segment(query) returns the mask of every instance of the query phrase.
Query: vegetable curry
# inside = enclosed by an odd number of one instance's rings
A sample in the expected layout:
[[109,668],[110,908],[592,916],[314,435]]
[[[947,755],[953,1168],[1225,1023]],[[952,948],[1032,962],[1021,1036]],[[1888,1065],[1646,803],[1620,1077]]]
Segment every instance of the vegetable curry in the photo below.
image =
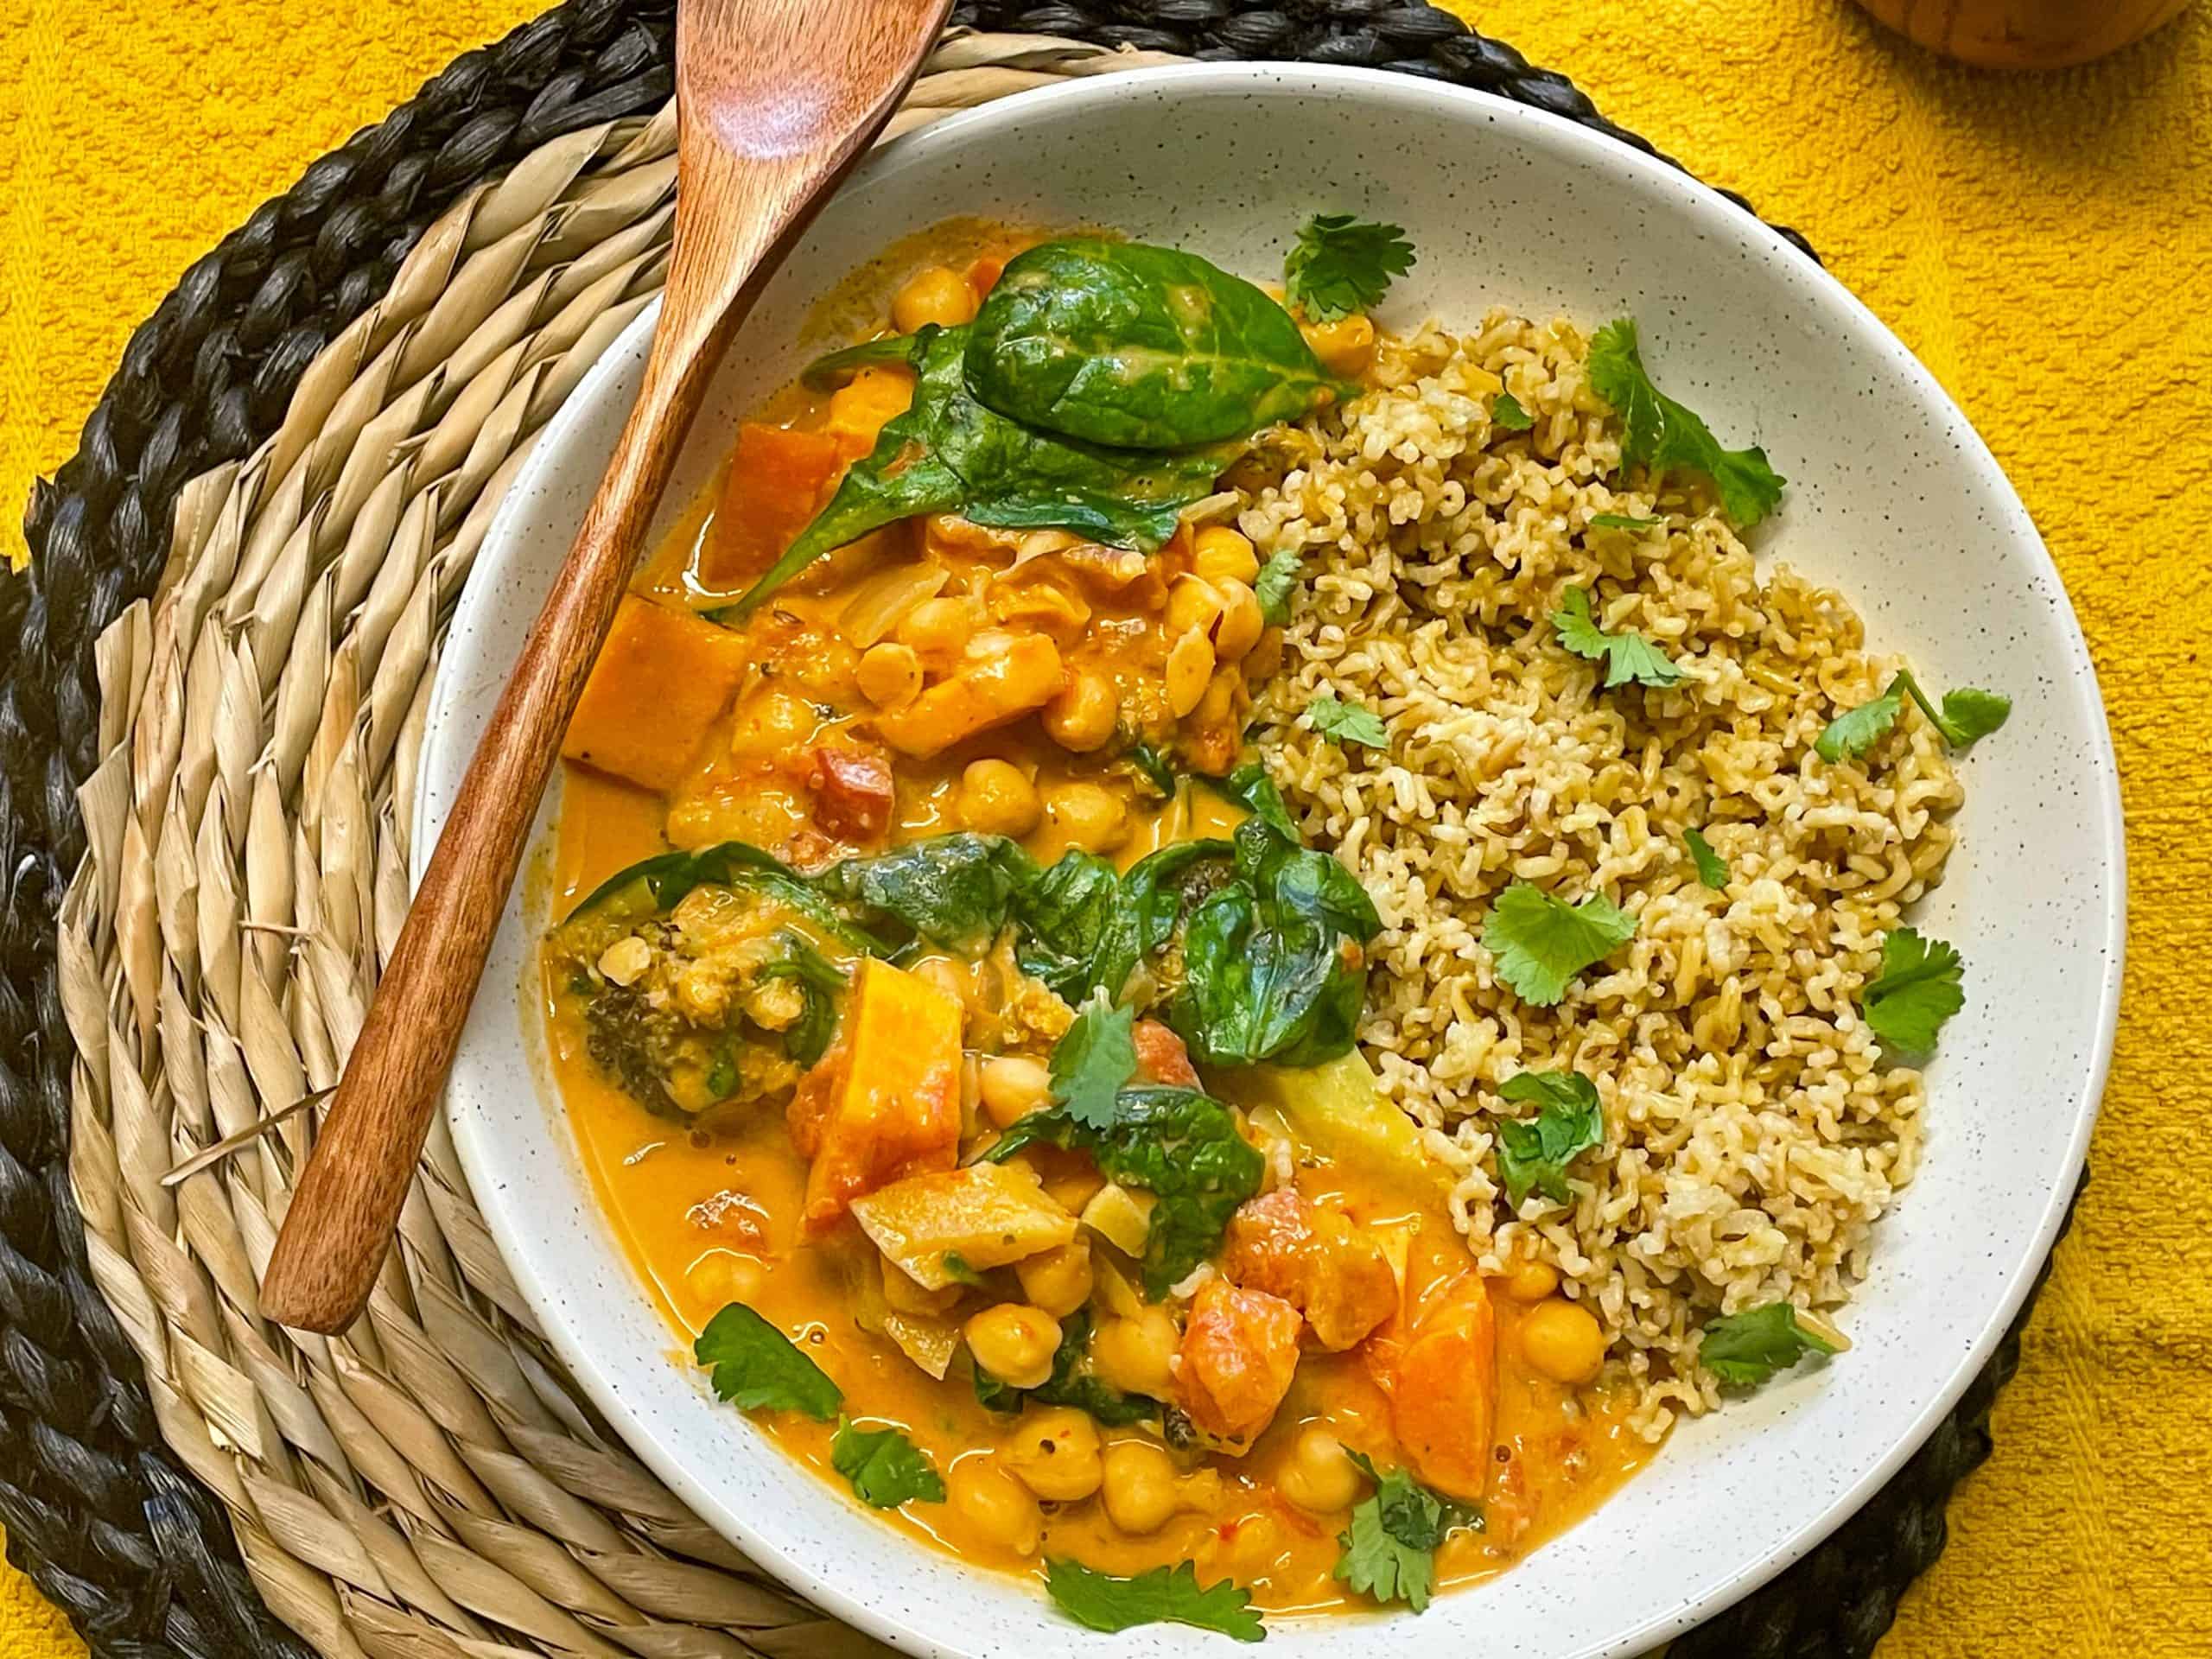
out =
[[[881,336],[833,354],[741,429],[725,476],[639,575],[570,729],[543,991],[558,1081],[613,1224],[718,1392],[829,1480],[969,1561],[1043,1574],[1072,1617],[1115,1629],[1117,1587],[1141,1574],[1184,1620],[1253,1635],[1252,1612],[1426,1602],[1433,1588],[1489,1576],[1593,1506],[1648,1454],[1604,1382],[1599,1326],[1540,1262],[1475,1263],[1450,1222],[1445,1176],[1354,1046],[1376,912],[1341,863],[1308,844],[1241,736],[1253,695],[1277,669],[1286,572],[1217,515],[1220,477],[1274,466],[1263,429],[1356,391],[1376,339],[1363,314],[1284,301],[1172,249],[958,232],[906,257]],[[1144,363],[1179,361],[1173,396],[1146,385]],[[1145,353],[1115,355],[1113,329],[1150,329]]]

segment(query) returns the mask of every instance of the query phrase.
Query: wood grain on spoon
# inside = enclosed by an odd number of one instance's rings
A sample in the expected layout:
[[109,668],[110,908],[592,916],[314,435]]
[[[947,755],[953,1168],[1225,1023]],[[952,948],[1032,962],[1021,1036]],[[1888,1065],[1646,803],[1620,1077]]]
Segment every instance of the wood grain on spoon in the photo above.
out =
[[628,580],[685,433],[722,350],[789,245],[894,111],[941,27],[950,0],[682,0],[677,17],[678,189],[670,276],[640,391],[585,521],[527,641],[467,773],[292,1200],[262,1284],[263,1312],[286,1325],[334,1333],[359,1316],[383,1262],[563,733]]

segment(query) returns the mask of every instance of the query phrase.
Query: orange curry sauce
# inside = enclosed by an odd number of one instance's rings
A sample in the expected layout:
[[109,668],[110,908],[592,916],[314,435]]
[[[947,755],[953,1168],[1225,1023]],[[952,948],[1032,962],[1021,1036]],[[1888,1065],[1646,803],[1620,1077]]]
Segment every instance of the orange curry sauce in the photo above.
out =
[[[1187,784],[1164,806],[1118,758],[1131,731],[1171,744],[1190,768],[1219,772],[1233,758],[1252,686],[1274,669],[1274,630],[1221,664],[1179,717],[1165,677],[1179,623],[1221,632],[1222,611],[1176,597],[1181,575],[1204,567],[1187,532],[1149,561],[1099,548],[1056,548],[943,520],[897,525],[828,558],[734,633],[686,614],[734,596],[791,541],[846,463],[902,405],[906,384],[897,371],[872,371],[842,392],[783,392],[740,438],[733,467],[642,570],[572,733],[550,906],[557,919],[613,871],[664,849],[747,840],[804,868],[911,837],[975,826],[1013,832],[1041,865],[1080,845],[1126,866],[1167,840],[1225,835],[1243,810]],[[840,1386],[855,1421],[899,1425],[956,1487],[1004,1453],[1018,1421],[979,1403],[964,1357],[935,1380],[882,1332],[885,1260],[849,1218],[823,1232],[802,1230],[809,1164],[794,1147],[781,1098],[717,1118],[712,1132],[648,1113],[591,1059],[576,1000],[549,949],[542,990],[558,1083],[606,1211],[685,1345],[726,1303],[742,1300],[793,1338]],[[987,1504],[909,1502],[884,1518],[976,1564],[1032,1573],[1050,1555],[1121,1574],[1189,1560],[1204,1582],[1232,1578],[1270,1611],[1370,1608],[1334,1576],[1351,1507],[1369,1484],[1300,1479],[1300,1446],[1316,1426],[1386,1469],[1410,1460],[1369,1351],[1402,1329],[1395,1318],[1366,1342],[1332,1354],[1307,1344],[1273,1421],[1244,1455],[1183,1456],[1172,1516],[1148,1531],[1117,1526],[1103,1494],[1035,1505],[1029,1533]],[[1479,1530],[1456,1531],[1437,1552],[1440,1586],[1490,1577],[1592,1509],[1650,1455],[1610,1389],[1549,1381],[1524,1361],[1520,1325],[1550,1290],[1540,1269],[1487,1286],[1495,1325],[1494,1415]],[[917,727],[916,698],[881,686],[848,635],[856,601],[919,561],[961,608],[913,622],[912,594],[889,595],[928,684],[957,671],[964,636],[989,632],[1000,659],[1049,641],[1054,690],[1084,678],[1110,688],[1116,741],[1095,742],[1065,699],[942,742]],[[1483,1293],[1449,1220],[1301,1147],[1296,1191],[1386,1245],[1410,1311],[1459,1280]],[[950,265],[981,290],[1019,242],[963,230],[893,251],[890,277]],[[830,1425],[769,1411],[757,1420],[785,1448],[830,1480]],[[1010,762],[1036,792],[1033,805],[964,802],[963,779],[984,759]],[[1047,1192],[1077,1210],[1102,1181],[1084,1158],[1047,1149],[1033,1162]],[[848,798],[836,758],[889,759],[891,796]],[[1104,1302],[1134,1294],[1128,1260],[1092,1238]],[[1141,1425],[1098,1430],[1106,1448],[1158,1436]],[[1205,1077],[1209,1093],[1237,1104],[1234,1072]],[[1004,1291],[975,1290],[949,1318],[964,1319]],[[987,1136],[969,1084],[968,1133]]]

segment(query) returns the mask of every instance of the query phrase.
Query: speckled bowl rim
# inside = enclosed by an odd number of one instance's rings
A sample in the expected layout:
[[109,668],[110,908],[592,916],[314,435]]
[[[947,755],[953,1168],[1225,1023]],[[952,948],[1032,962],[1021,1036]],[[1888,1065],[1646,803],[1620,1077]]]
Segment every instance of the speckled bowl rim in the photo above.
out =
[[[918,152],[993,134],[1011,142],[1026,123],[1146,93],[1287,92],[1426,110],[1503,129],[1518,143],[1548,149],[1583,168],[1629,180],[1664,211],[1697,219],[1700,239],[1727,239],[1789,266],[1861,346],[1881,356],[1942,417],[1961,465],[1994,478],[2005,502],[2004,531],[2037,587],[2051,589],[2063,614],[2063,669],[2077,717],[2092,729],[2082,787],[2093,798],[2103,968],[2097,984],[2094,1031],[2059,1160],[2063,1173],[1975,1336],[1903,1432],[1846,1487],[1758,1554],[1710,1576],[1689,1596],[1644,1596],[1602,1636],[1545,1659],[1595,1659],[1637,1653],[1684,1631],[1772,1577],[1857,1510],[1904,1465],[1978,1374],[2021,1304],[2056,1236],[2083,1160],[2108,1067],[2123,970],[2126,866],[2116,765],[2092,663],[2053,563],[1987,449],[1926,370],[1854,296],[1762,225],[1675,169],[1575,124],[1503,99],[1408,77],[1358,69],[1224,63],[1156,69],[1037,92],[956,116],[874,156],[854,181]],[[1218,1637],[1157,1625],[1106,1638],[1058,1623],[1031,1629],[1029,1647],[1010,1646],[991,1617],[1009,1611],[1003,1597],[985,1590],[959,1605],[890,1605],[851,1589],[852,1572],[877,1550],[915,1547],[856,1510],[854,1518],[877,1535],[855,1535],[852,1558],[824,1566],[797,1556],[770,1529],[735,1511],[717,1484],[673,1453],[604,1365],[598,1339],[535,1259],[505,1155],[484,1114],[455,1103],[448,1109],[456,1143],[490,1227],[524,1296],[601,1411],[663,1479],[752,1556],[840,1618],[911,1651],[935,1656],[1034,1652],[1040,1639],[1064,1652],[1162,1656],[1224,1649]],[[456,639],[483,625],[491,608],[483,579],[527,514],[531,485],[614,378],[640,360],[659,308],[655,302],[587,375],[549,428],[495,521],[453,627]],[[473,684],[452,684],[450,653],[442,666],[425,742],[414,844],[416,880],[482,721],[467,710],[490,696],[480,668]],[[1370,1654],[1457,1651],[1479,1624],[1437,1614],[1463,1600],[1455,1594],[1417,1620],[1395,1614],[1272,1623],[1270,1638],[1304,1652],[1344,1646]],[[510,995],[496,980],[479,1000],[462,1064],[490,1010]],[[1464,1596],[1495,1609],[1526,1566]],[[1005,1580],[969,1569],[963,1576],[990,1586]]]

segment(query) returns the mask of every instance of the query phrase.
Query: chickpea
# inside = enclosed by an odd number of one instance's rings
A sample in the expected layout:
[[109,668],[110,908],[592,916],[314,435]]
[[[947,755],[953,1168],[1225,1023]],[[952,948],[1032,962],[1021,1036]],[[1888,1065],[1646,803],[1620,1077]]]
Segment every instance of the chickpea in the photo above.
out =
[[1203,697],[1216,665],[1215,649],[1203,631],[1194,628],[1180,635],[1169,652],[1166,666],[1166,689],[1170,712],[1179,720],[1192,713]]
[[901,286],[892,302],[892,321],[901,334],[912,334],[927,323],[950,327],[972,321],[979,308],[974,293],[965,276],[943,265],[932,265],[918,271]]
[[1077,670],[1067,685],[1044,709],[1041,717],[1046,733],[1065,748],[1076,753],[1090,753],[1101,747],[1112,737],[1120,715],[1120,696],[1110,677],[1095,669]]
[[1069,844],[1101,855],[1118,847],[1128,836],[1127,808],[1120,795],[1096,782],[1077,781],[1058,785],[1046,793],[1044,804],[1046,821]]
[[1335,1433],[1317,1423],[1303,1428],[1277,1478],[1277,1488],[1288,1501],[1312,1513],[1328,1513],[1348,1508],[1357,1497],[1360,1476]]
[[974,831],[1018,837],[1032,832],[1041,819],[1042,805],[1033,784],[1019,767],[1003,759],[986,758],[971,762],[963,772],[957,803],[957,812],[962,825]]
[[1128,1440],[1111,1446],[1103,1453],[1102,1497],[1108,1516],[1118,1529],[1132,1535],[1148,1535],[1165,1524],[1179,1507],[1179,1471],[1164,1448],[1145,1440]]
[[1261,565],[1251,541],[1238,531],[1227,525],[1211,525],[1198,531],[1194,539],[1193,568],[1198,575],[1216,584],[1231,580],[1249,585],[1257,575]]
[[983,1452],[960,1458],[946,1472],[947,1501],[951,1511],[976,1533],[1021,1556],[1033,1555],[1040,1544],[1041,1518],[1037,1502],[1027,1488],[1005,1471],[995,1455]]
[[754,754],[778,757],[811,738],[820,722],[820,715],[805,700],[770,683],[739,702],[732,724],[728,745],[733,754]]
[[1522,1319],[1519,1333],[1524,1354],[1531,1366],[1546,1377],[1563,1384],[1579,1386],[1594,1381],[1603,1366],[1606,1344],[1599,1321],[1586,1308],[1565,1300],[1554,1299],[1538,1303]]
[[1190,575],[1178,576],[1170,591],[1166,615],[1166,628],[1170,636],[1179,636],[1192,630],[1210,630],[1223,608],[1222,595],[1211,582]]
[[1012,1472],[1041,1500],[1060,1503],[1077,1502],[1096,1491],[1103,1479],[1103,1462],[1096,1428],[1089,1415],[1071,1407],[1032,1408],[1026,1408],[1002,1454]]
[[1363,374],[1374,362],[1376,348],[1376,334],[1371,319],[1356,313],[1329,323],[1303,323],[1300,328],[1315,355],[1331,372],[1349,378]]
[[964,599],[937,597],[921,601],[901,620],[895,632],[898,639],[919,652],[956,657],[963,651],[979,622],[975,605]]
[[1267,626],[1254,589],[1241,582],[1228,579],[1217,586],[1224,605],[1213,631],[1213,643],[1218,660],[1230,664],[1243,658],[1257,642]]
[[1503,1275],[1502,1287],[1506,1295],[1514,1300],[1525,1303],[1538,1302],[1553,1294],[1559,1286],[1560,1275],[1556,1268],[1542,1262],[1532,1259],[1517,1262]]
[[856,669],[856,682],[863,696],[877,708],[897,708],[912,700],[921,690],[923,673],[916,651],[906,645],[882,641],[862,653]]
[[1038,1253],[1021,1261],[1016,1267],[1017,1278],[1031,1304],[1058,1319],[1067,1318],[1089,1300],[1095,1284],[1088,1241],[1079,1235],[1073,1242]]
[[722,1306],[734,1302],[750,1303],[757,1299],[765,1287],[767,1273],[763,1264],[753,1257],[716,1249],[702,1255],[686,1269],[686,1286],[706,1301]]
[[1007,1055],[992,1058],[982,1064],[980,1078],[980,1099],[985,1114],[999,1127],[1007,1128],[1031,1112],[1043,1108],[1050,1099],[1050,1077],[1046,1064],[1027,1056]]
[[1017,1303],[1003,1303],[984,1310],[969,1319],[963,1330],[975,1363],[1001,1382],[1017,1389],[1038,1388],[1050,1377],[1061,1333],[1058,1322],[1041,1308]]
[[1165,1308],[1153,1305],[1134,1317],[1102,1319],[1094,1330],[1090,1353],[1091,1368],[1101,1379],[1121,1390],[1163,1398],[1173,1397],[1173,1374],[1172,1362],[1180,1341],[1173,1319]]

